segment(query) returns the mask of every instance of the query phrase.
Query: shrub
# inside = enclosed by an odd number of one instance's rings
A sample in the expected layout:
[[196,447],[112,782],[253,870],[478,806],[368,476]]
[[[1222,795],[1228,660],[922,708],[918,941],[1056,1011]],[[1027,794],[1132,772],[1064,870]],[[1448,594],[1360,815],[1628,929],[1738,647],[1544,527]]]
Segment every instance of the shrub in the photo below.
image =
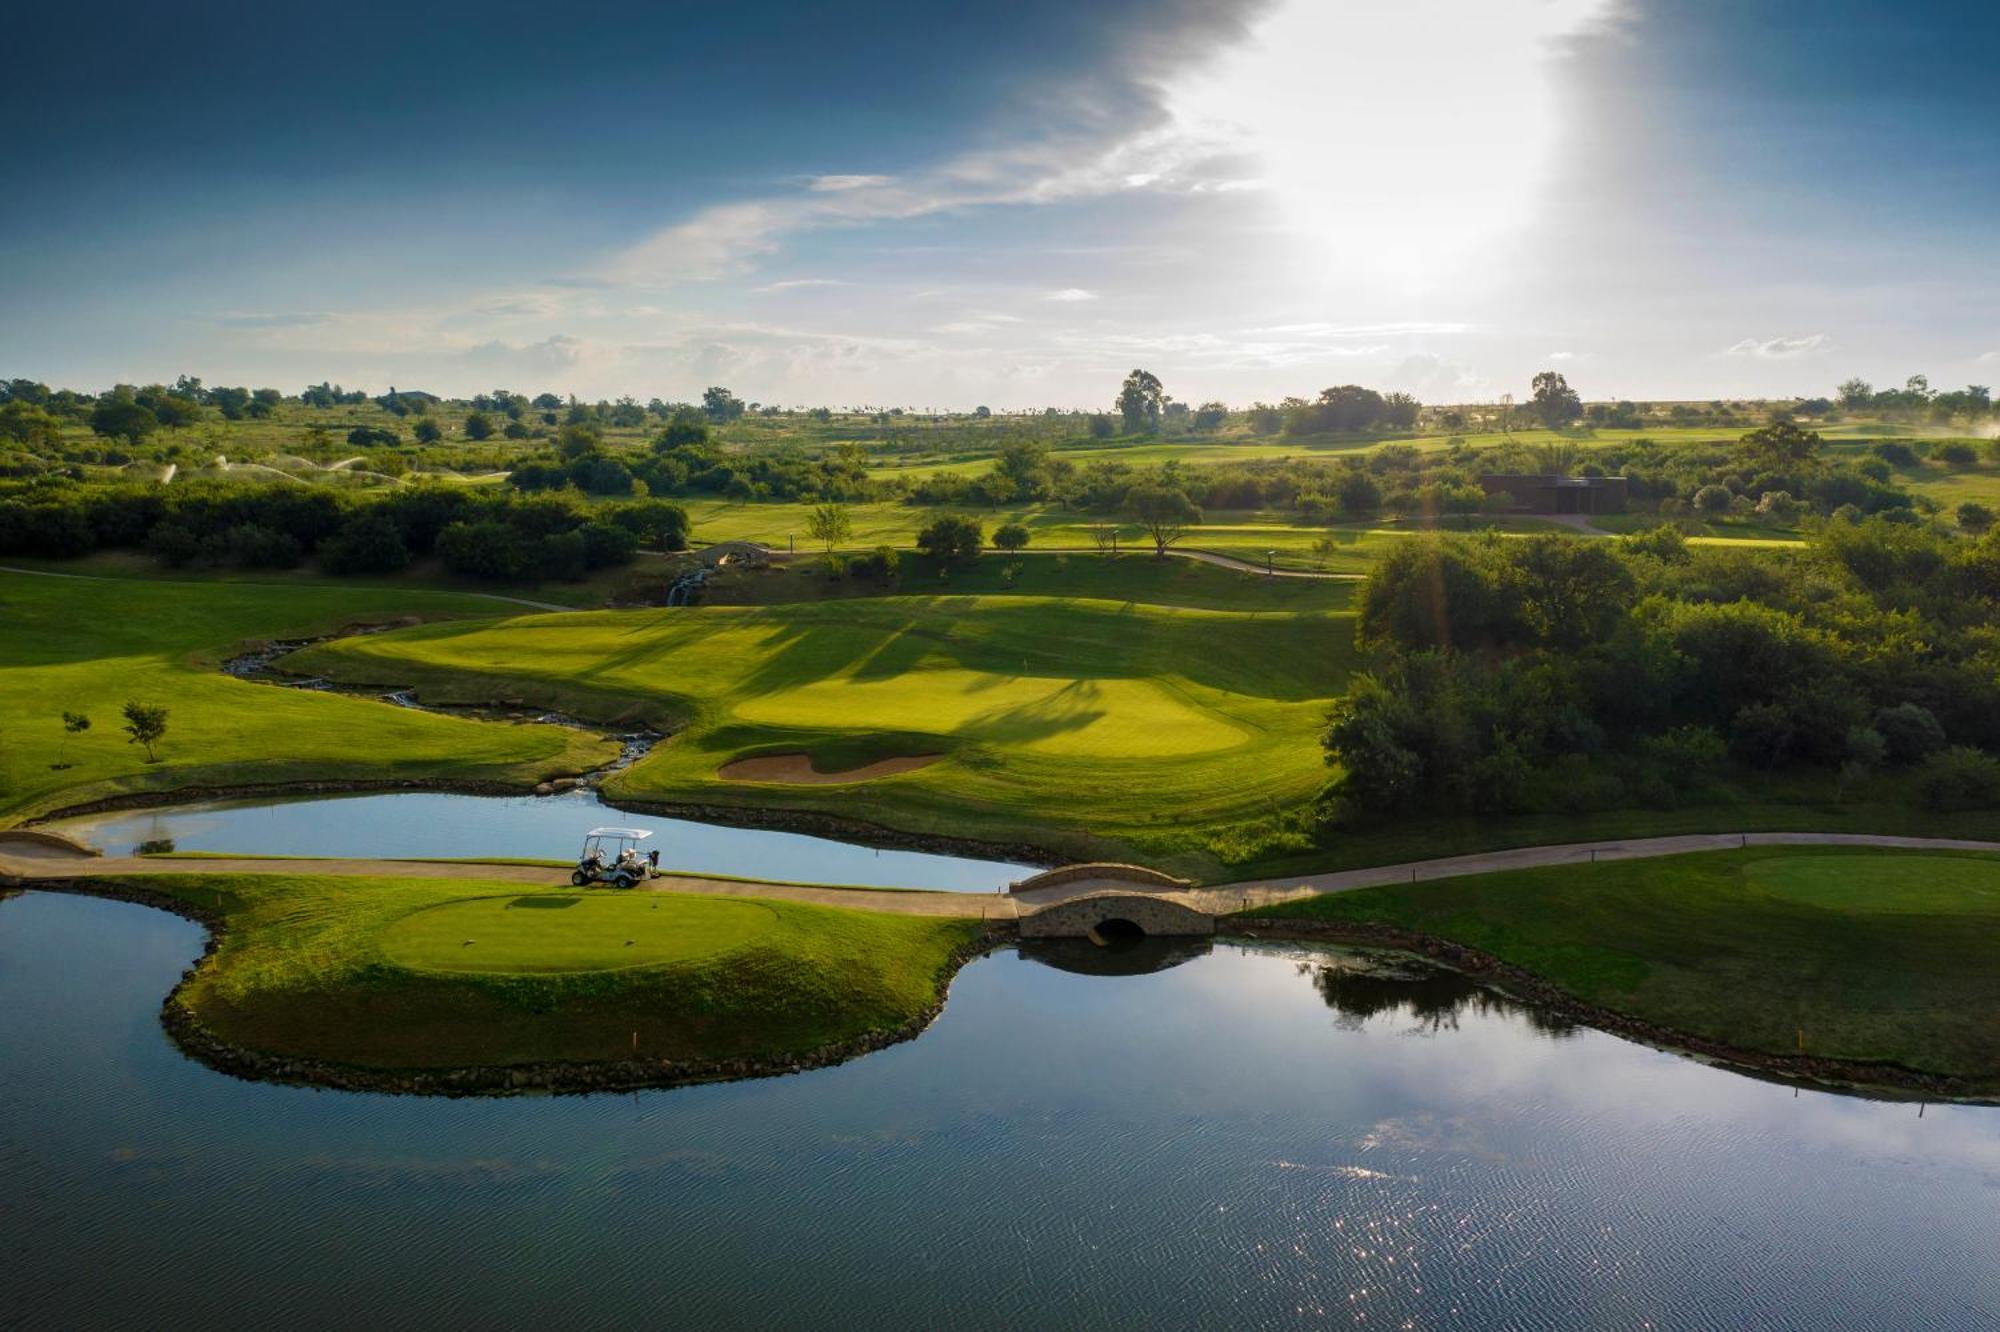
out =
[[992,540],[995,547],[1002,550],[1012,552],[1023,548],[1029,544],[1030,534],[1023,525],[1016,523],[1009,523],[998,528],[993,534]]
[[1931,711],[1913,702],[1878,710],[1872,721],[1872,729],[1881,735],[1886,745],[1888,759],[1900,763],[1913,763],[1944,748],[1947,740],[1943,728]]
[[976,559],[984,543],[983,527],[977,522],[961,516],[949,515],[935,520],[920,531],[916,539],[916,546],[922,552],[943,564],[968,563]]
[[1882,440],[1871,445],[1870,453],[1892,467],[1903,468],[1914,466],[1918,460],[1916,453],[1909,444],[1896,440]]
[[297,566],[303,553],[299,540],[289,534],[256,524],[240,524],[227,529],[223,539],[225,558],[231,565],[246,569],[281,569]]
[[1992,527],[1994,520],[1993,510],[1987,506],[1973,501],[1967,501],[1959,505],[1954,513],[1959,527],[1974,534],[1983,534]]
[[384,514],[365,511],[354,516],[336,533],[321,544],[319,551],[320,563],[326,572],[339,575],[395,573],[409,566],[411,555],[399,527]]
[[595,569],[630,563],[636,554],[639,539],[628,528],[609,522],[600,521],[587,524],[580,530],[586,566]]
[[1938,811],[1955,811],[1991,808],[2000,803],[2000,761],[1972,747],[1955,746],[1930,755],[1917,769],[1916,788],[1919,798],[1926,807]]
[[1711,484],[1702,487],[1696,492],[1693,498],[1694,507],[1704,515],[1716,516],[1728,513],[1734,498],[1732,493],[1726,486]]
[[895,548],[884,545],[875,548],[867,554],[854,558],[850,567],[853,574],[857,577],[873,579],[885,583],[893,582],[898,575],[900,567],[900,554]]
[[1977,455],[1973,445],[1963,441],[1952,441],[1937,446],[1933,451],[1933,456],[1939,461],[1950,467],[1958,468],[1971,467],[1977,460]]
[[362,426],[351,429],[346,438],[350,445],[360,448],[368,448],[397,445],[401,442],[400,437],[396,431],[384,428]]

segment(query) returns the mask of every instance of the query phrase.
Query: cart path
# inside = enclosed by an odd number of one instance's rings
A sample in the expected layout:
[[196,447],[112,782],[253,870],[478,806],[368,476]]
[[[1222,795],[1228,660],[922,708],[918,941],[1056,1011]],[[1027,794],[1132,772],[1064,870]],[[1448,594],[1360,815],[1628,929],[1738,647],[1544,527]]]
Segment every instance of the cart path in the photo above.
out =
[[[1764,846],[1845,846],[2000,853],[2000,842],[1868,834],[1769,832],[1683,835],[1516,848],[1394,864],[1175,890],[1152,885],[1092,879],[1014,894],[805,885],[666,872],[637,890],[796,901],[903,915],[1008,920],[1070,898],[1109,890],[1172,899],[1214,914],[1374,886],[1427,881],[1519,869],[1666,856]],[[544,886],[566,886],[568,870],[544,866],[381,859],[300,859],[243,857],[189,859],[85,856],[42,847],[12,846],[0,851],[0,884],[24,887],[84,878],[142,875],[276,874],[457,879]]]
[[[66,854],[52,848],[9,847],[0,851],[0,882],[23,887],[75,879],[126,876],[245,874],[455,879],[543,886],[568,886],[570,872],[565,868],[511,864],[378,859],[208,857],[183,859],[162,857],[103,857]],[[1002,893],[992,894],[804,885],[718,878],[667,871],[638,890],[787,900],[905,915],[1014,919],[1018,913],[1014,900]]]

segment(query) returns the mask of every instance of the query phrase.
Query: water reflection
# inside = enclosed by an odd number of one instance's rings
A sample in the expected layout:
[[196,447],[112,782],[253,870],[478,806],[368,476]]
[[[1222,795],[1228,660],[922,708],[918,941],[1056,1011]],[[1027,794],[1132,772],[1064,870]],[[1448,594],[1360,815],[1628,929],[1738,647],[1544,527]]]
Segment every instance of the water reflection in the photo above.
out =
[[1459,973],[1406,958],[1342,951],[1325,960],[1300,961],[1298,971],[1309,976],[1327,1005],[1338,1013],[1337,1023],[1345,1029],[1360,1030],[1368,1021],[1384,1015],[1405,1015],[1421,1030],[1430,1033],[1459,1030],[1461,1016],[1515,1018],[1541,1034],[1562,1039],[1576,1033],[1577,1025],[1540,1009],[1506,998]]
[[1085,939],[1022,939],[1018,946],[1020,957],[1065,972],[1094,976],[1138,976],[1164,971],[1211,953],[1213,941],[1205,937],[1121,936],[1108,944]]

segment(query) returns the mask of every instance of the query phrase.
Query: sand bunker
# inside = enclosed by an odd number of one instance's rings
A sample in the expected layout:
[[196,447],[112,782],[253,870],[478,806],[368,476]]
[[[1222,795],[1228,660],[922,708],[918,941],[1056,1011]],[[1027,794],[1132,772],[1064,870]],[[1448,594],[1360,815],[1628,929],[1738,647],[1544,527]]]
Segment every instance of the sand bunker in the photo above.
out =
[[943,755],[919,755],[888,758],[844,771],[824,772],[817,769],[808,755],[795,753],[752,757],[735,760],[721,767],[717,775],[726,780],[799,784],[832,784],[858,782],[918,770],[938,761]]

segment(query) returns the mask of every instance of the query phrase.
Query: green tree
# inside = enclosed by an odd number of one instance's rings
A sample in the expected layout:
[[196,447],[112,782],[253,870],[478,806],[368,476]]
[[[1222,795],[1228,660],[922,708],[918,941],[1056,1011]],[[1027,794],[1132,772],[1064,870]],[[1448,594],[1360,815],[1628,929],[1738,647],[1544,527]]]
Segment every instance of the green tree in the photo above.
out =
[[712,386],[704,390],[702,401],[703,409],[712,421],[724,423],[736,420],[742,416],[746,409],[746,404],[729,389],[719,386]]
[[1163,557],[1170,546],[1183,537],[1189,528],[1201,522],[1201,511],[1183,491],[1175,488],[1154,485],[1134,488],[1127,496],[1127,503],[1135,517],[1155,543],[1156,556]]
[[165,706],[144,704],[137,700],[127,700],[123,706],[124,728],[128,735],[128,743],[140,744],[145,748],[148,762],[157,762],[156,746],[163,739],[168,727],[169,710]]
[[1129,373],[1114,404],[1121,416],[1126,433],[1158,433],[1164,400],[1163,383],[1153,374],[1142,369],[1135,369]]
[[1840,405],[1850,411],[1864,409],[1872,405],[1874,394],[1872,386],[1866,381],[1857,377],[1847,380],[1838,386],[1837,394]]
[[844,506],[836,503],[826,503],[817,506],[809,512],[806,523],[808,534],[823,544],[830,555],[836,545],[844,541],[851,535],[852,525],[850,515]]
[[154,412],[141,405],[129,395],[115,396],[100,402],[90,415],[89,422],[93,432],[101,437],[120,438],[135,444],[159,429],[162,423]]
[[1583,407],[1580,397],[1569,385],[1561,372],[1545,371],[1533,376],[1530,408],[1544,426],[1553,429],[1573,421],[1582,415]]
[[496,428],[491,417],[484,412],[474,411],[468,415],[464,423],[464,430],[467,438],[476,441],[481,441],[491,438]]
[[1009,523],[997,528],[992,537],[994,547],[1011,553],[1026,547],[1030,540],[1030,535],[1026,527],[1018,523]]
[[946,515],[935,520],[920,531],[916,539],[916,547],[924,554],[944,565],[968,563],[976,559],[984,543],[984,530],[977,521],[957,515]]
[[413,430],[415,440],[421,444],[433,444],[441,441],[444,437],[442,428],[432,418],[426,417],[419,420]]
[[1788,417],[1780,417],[1761,428],[1742,436],[1739,446],[1753,465],[1770,471],[1789,472],[1812,465],[1819,454],[1823,441],[1817,432],[1805,430]]
[[1989,507],[1974,501],[1966,501],[1957,506],[1955,515],[1958,526],[1968,532],[1976,534],[1984,534],[1993,526],[1995,517],[1993,510]]
[[53,766],[58,769],[66,769],[69,765],[66,760],[66,750],[71,739],[89,730],[93,724],[87,715],[64,710],[62,717],[64,736],[59,752],[57,763]]

